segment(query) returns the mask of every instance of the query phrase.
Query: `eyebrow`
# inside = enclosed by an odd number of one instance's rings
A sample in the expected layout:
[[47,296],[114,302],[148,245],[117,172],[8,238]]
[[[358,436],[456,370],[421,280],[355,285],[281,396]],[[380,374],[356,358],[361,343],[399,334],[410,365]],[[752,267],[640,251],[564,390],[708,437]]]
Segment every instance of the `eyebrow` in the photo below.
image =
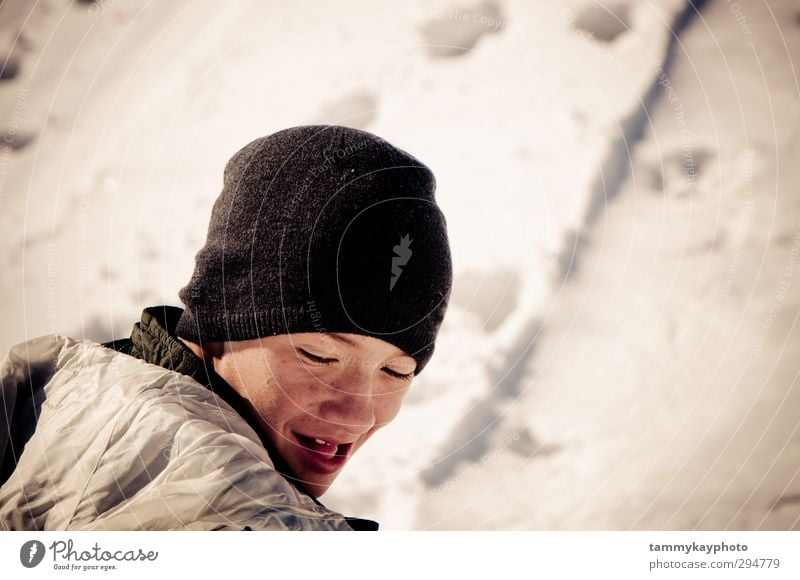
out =
[[328,336],[339,342],[346,344],[350,346],[359,346],[353,340],[343,335],[335,333],[328,333]]

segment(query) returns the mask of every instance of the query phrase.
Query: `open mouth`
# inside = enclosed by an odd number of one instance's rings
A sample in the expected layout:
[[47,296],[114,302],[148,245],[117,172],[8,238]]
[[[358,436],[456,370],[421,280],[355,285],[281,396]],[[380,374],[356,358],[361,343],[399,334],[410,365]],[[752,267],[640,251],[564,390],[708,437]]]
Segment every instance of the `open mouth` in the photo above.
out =
[[314,453],[322,459],[336,461],[342,461],[346,460],[353,443],[338,443],[334,441],[328,441],[322,438],[301,434],[295,432],[294,434],[300,444],[304,449]]

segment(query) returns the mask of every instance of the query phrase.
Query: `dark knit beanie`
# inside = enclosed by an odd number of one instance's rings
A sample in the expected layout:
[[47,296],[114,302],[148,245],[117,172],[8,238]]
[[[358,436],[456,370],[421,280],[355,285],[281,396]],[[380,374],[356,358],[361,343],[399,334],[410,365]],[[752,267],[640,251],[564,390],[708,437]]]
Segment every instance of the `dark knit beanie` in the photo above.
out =
[[241,340],[298,332],[328,332],[353,333],[376,337],[394,345],[416,359],[418,374],[432,356],[435,339],[448,303],[452,281],[452,268],[445,219],[434,199],[435,180],[431,171],[414,157],[370,133],[340,126],[304,126],[283,130],[249,143],[231,158],[225,168],[223,190],[214,205],[205,246],[198,252],[193,277],[179,294],[186,308],[176,328],[177,335],[193,342]]

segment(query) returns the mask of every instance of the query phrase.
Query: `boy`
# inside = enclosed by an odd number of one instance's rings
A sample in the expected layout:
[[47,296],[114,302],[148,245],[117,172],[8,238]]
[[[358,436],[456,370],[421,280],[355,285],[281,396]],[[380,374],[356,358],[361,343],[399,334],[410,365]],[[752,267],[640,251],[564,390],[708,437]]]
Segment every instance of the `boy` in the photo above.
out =
[[280,131],[246,145],[226,164],[223,190],[213,209],[206,244],[197,255],[193,277],[179,295],[186,309],[164,306],[145,309],[130,338],[101,345],[59,336],[42,337],[14,347],[1,365],[0,464],[0,529],[377,529],[375,522],[342,517],[318,502],[348,460],[371,435],[395,417],[410,384],[429,361],[451,292],[452,270],[445,220],[434,199],[435,182],[431,171],[415,158],[368,132],[337,126],[303,126]]

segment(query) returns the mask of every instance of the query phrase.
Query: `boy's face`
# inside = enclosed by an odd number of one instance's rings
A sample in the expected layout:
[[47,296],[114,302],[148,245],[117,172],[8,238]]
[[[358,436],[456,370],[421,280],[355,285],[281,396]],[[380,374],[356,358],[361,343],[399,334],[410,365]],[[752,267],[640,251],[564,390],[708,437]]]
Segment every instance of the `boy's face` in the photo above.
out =
[[324,334],[314,332],[282,335],[250,340],[224,342],[221,355],[214,360],[215,369],[237,392],[250,402],[262,421],[265,433],[300,487],[315,498],[327,490],[347,461],[375,431],[387,424],[396,416],[413,378],[416,361],[395,346],[376,338],[353,334]]

